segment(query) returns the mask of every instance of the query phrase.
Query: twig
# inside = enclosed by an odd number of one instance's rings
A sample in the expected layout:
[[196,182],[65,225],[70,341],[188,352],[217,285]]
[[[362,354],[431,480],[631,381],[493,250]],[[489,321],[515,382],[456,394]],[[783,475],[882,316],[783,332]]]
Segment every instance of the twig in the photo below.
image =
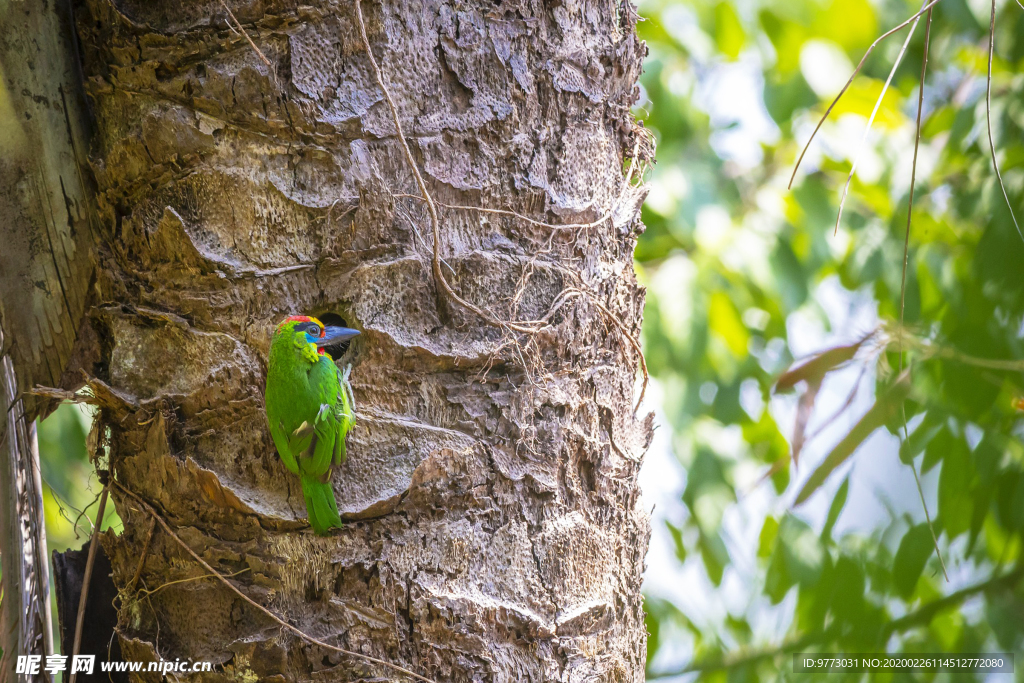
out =
[[78,538],[77,533],[79,526],[79,521],[85,516],[86,521],[91,523],[87,515],[87,512],[90,507],[98,501],[99,497],[94,497],[92,501],[85,506],[81,511],[78,511],[78,514],[75,519],[73,525],[76,531],[76,539]]
[[996,1],[992,0],[991,7],[986,88],[986,106],[987,136],[993,165],[998,183],[1003,195],[1012,220],[1020,238],[1024,241],[1024,233],[1019,225],[1005,187],[997,160],[992,131],[991,114],[992,72],[994,56],[994,41],[996,6]]
[[285,621],[268,609],[255,601],[240,590],[218,572],[181,539],[159,515],[150,504],[112,478],[111,483],[145,509],[167,534],[207,571],[248,604],[264,614],[276,623],[309,643],[375,664],[385,666],[425,683],[436,683],[431,679],[427,678],[401,666],[381,659],[329,644],[311,636]]
[[934,346],[926,350],[929,355],[991,370],[1011,372],[1024,372],[1024,360],[1006,359],[988,359],[967,355],[953,348],[940,346]]
[[1006,573],[969,586],[923,605],[915,611],[888,623],[883,629],[882,642],[888,639],[892,634],[901,632],[918,625],[927,624],[941,611],[955,606],[975,595],[1005,587],[1012,586],[1024,577],[1024,563],[1019,563],[1014,569]]
[[787,187],[791,189],[797,172],[804,157],[811,143],[823,124],[839,101],[853,82],[871,53],[881,41],[904,28],[921,16],[927,10],[936,4],[941,0],[932,0],[917,13],[895,27],[891,29],[875,40],[867,50],[858,64],[850,78],[830,105],[820,120],[801,153],[794,167],[789,183]]
[[[143,597],[148,597],[169,586],[179,584],[202,580],[208,578],[216,578],[216,574],[207,574],[199,576],[170,581],[162,584],[151,590],[145,588],[140,592]],[[247,567],[239,571],[225,576],[229,578],[237,576],[243,573],[251,571],[251,568]]]
[[[97,513],[97,520],[90,541],[90,546],[81,591],[77,615],[71,657],[72,661],[80,652],[81,639],[89,588],[99,542],[98,538],[101,528],[109,492],[109,485],[105,485],[102,492]],[[75,683],[77,676],[77,672],[73,670],[70,676],[70,683]]]
[[139,560],[136,571],[128,585],[127,589],[129,593],[133,591],[143,571],[144,563],[147,558],[150,545],[152,540],[156,525],[156,518],[151,518],[150,526]]
[[[915,140],[912,164],[912,173],[909,194],[903,258],[900,299],[898,343],[899,373],[903,372],[903,340],[906,284],[909,256],[909,243],[915,192],[917,166],[922,127],[923,107],[923,94],[927,69],[933,13],[930,9],[927,15],[919,87],[918,103],[915,128]],[[915,462],[912,458],[908,464],[912,470],[926,520],[933,542],[933,546],[947,583],[949,583],[949,578],[922,486]],[[901,406],[904,440],[909,440],[909,431],[904,400]]]
[[908,267],[909,243],[915,192],[917,166],[922,127],[923,93],[927,67],[932,19],[932,10],[928,10],[920,78],[918,104],[916,118],[915,141],[912,165],[912,172],[909,192],[908,211],[906,224],[901,283],[899,323],[900,327],[898,335],[899,339],[900,363],[899,371],[902,372],[902,355],[903,347],[902,343],[905,307],[906,279]]
[[[272,63],[257,46],[245,30],[230,8],[224,0],[220,0],[221,5],[225,9],[229,16],[235,23],[237,27],[236,33],[240,32],[245,38],[264,64],[270,68],[273,74],[274,71]],[[276,81],[276,74],[274,74],[275,79]]]
[[[951,583],[948,574],[938,543],[937,537],[932,519],[929,512],[919,475],[917,471],[915,462],[912,459],[909,464],[914,475],[916,485],[925,515],[927,524],[933,541],[933,546],[945,579],[947,583]],[[904,422],[904,428],[905,438],[908,438],[906,434],[907,429],[905,407],[903,414]]]
[[877,99],[869,117],[858,151],[853,160],[849,174],[844,187],[838,209],[835,227],[835,233],[837,233],[852,180],[861,154],[867,143],[867,139],[876,116],[889,86],[907,50],[920,19],[919,15],[914,21]]

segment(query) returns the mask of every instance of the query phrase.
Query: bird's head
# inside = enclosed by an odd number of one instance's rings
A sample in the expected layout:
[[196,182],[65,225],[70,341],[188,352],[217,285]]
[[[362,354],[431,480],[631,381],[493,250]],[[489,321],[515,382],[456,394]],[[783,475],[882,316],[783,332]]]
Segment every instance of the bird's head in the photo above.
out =
[[358,330],[345,327],[326,325],[316,318],[305,316],[290,316],[276,326],[272,341],[272,348],[282,344],[286,348],[293,348],[301,355],[311,362],[316,362],[320,354],[325,354],[325,347],[335,346],[360,334]]

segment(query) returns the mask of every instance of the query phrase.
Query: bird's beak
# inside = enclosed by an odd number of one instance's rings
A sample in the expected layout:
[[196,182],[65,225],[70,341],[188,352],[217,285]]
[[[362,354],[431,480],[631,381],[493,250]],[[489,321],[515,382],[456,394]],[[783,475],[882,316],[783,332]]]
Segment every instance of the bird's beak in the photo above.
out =
[[360,334],[358,330],[344,327],[334,326],[325,326],[325,335],[316,341],[316,346],[319,348],[335,345],[352,338]]

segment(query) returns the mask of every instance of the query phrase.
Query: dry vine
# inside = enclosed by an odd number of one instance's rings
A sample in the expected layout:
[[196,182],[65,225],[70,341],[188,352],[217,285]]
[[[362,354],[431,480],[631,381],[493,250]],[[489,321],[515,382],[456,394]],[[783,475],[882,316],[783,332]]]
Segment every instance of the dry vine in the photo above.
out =
[[[456,292],[446,278],[441,267],[443,262],[440,256],[441,224],[437,202],[430,193],[401,126],[398,109],[384,81],[383,73],[373,53],[368,37],[361,7],[361,0],[355,0],[355,9],[361,38],[377,82],[388,105],[399,142],[420,191],[420,195],[396,195],[418,199],[425,202],[430,219],[433,239],[431,265],[433,278],[438,289],[454,302],[473,313],[489,324],[504,330],[532,335],[540,331],[567,299],[565,295],[571,291],[576,297],[589,294],[580,289],[565,290],[558,296],[546,315],[539,319],[525,321],[500,319],[493,313],[467,300]],[[649,380],[649,375],[641,344],[616,314],[603,304],[592,298],[592,303],[615,327],[638,353],[639,363],[643,376],[643,382],[636,408],[642,402]],[[535,220],[507,210],[457,205],[440,204],[454,210],[467,210],[512,216],[536,226],[542,226],[557,230],[572,229],[584,229],[596,226],[611,218],[617,208],[617,203],[595,222],[582,224],[554,225]],[[636,165],[640,142],[635,145],[629,168],[625,178],[623,191],[630,185]]]
[[425,683],[435,683],[434,681],[401,666],[381,659],[329,644],[306,633],[282,619],[270,610],[249,597],[209,564],[178,536],[150,504],[111,477],[110,483],[143,508],[162,529],[214,578],[218,580],[247,603],[268,617],[280,626],[290,631],[302,639],[314,645],[368,662],[387,667]]

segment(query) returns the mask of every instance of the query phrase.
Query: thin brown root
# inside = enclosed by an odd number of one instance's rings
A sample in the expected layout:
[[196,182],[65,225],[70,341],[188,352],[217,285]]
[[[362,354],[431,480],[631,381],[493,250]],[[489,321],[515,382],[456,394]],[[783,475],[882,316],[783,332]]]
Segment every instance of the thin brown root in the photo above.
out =
[[[585,230],[599,226],[612,217],[617,209],[626,190],[631,183],[635,172],[640,143],[639,138],[634,147],[622,188],[616,200],[608,210],[595,220],[587,223],[555,224],[537,220],[511,210],[463,205],[453,205],[434,200],[436,204],[451,210],[468,211],[512,217],[534,226],[541,227],[557,231],[566,230]],[[408,194],[396,194],[393,196],[417,199],[424,199],[420,196]]]
[[[270,69],[276,81],[276,74],[272,63],[258,47],[241,24],[224,0],[220,0],[220,4],[228,14],[231,20],[234,21],[236,28],[231,28],[235,33],[239,33],[244,36],[247,41],[260,59]],[[228,26],[231,27],[230,21]]]
[[[148,597],[171,585],[182,584],[209,578],[216,578],[216,574],[206,574],[198,576],[166,582],[151,590],[147,589],[140,590],[140,596],[144,597]],[[239,575],[243,573],[251,571],[251,568],[247,567],[234,573],[225,575],[226,578],[231,578]]]
[[148,555],[148,551],[153,537],[156,525],[156,519],[151,517],[151,521],[149,529],[139,560],[136,571],[128,585],[127,589],[129,593],[134,590],[141,576],[145,561]]
[[441,268],[440,246],[440,221],[436,204],[428,189],[409,146],[401,125],[398,111],[389,90],[384,82],[382,71],[374,55],[368,38],[361,8],[361,0],[356,0],[355,7],[361,38],[377,82],[388,104],[399,141],[421,193],[421,197],[426,203],[430,217],[433,235],[432,262],[433,277],[438,287],[454,301],[481,317],[490,324],[526,332],[533,331],[527,328],[521,329],[514,323],[503,322],[491,313],[462,298],[452,288],[446,279]]
[[993,165],[998,183],[1015,227],[1020,237],[1024,242],[1024,235],[1018,222],[1003,181],[997,160],[992,131],[991,114],[992,71],[994,56],[994,40],[996,9],[996,1],[992,0],[991,5],[986,87],[986,108],[987,136]]
[[[397,137],[420,192],[420,196],[408,195],[394,195],[412,197],[424,201],[427,207],[432,229],[432,258],[431,262],[433,278],[438,289],[459,305],[475,314],[489,324],[503,330],[531,334],[538,333],[567,299],[565,290],[559,295],[546,315],[539,320],[530,321],[502,320],[491,312],[467,300],[455,292],[445,277],[442,268],[443,261],[440,255],[441,225],[437,202],[430,193],[402,128],[398,109],[384,80],[383,73],[373,53],[367,33],[360,0],[355,0],[355,10],[361,39],[378,85],[388,105],[395,128]],[[636,168],[641,140],[638,136],[620,195],[609,211],[594,222],[585,224],[557,225],[540,222],[511,211],[478,207],[441,205],[458,210],[473,210],[493,214],[514,216],[531,224],[543,226],[558,230],[575,228],[580,229],[597,226],[610,218],[619,205],[619,201],[630,185]],[[650,379],[640,343],[628,330],[618,317],[597,300],[592,298],[596,305],[619,329],[638,353],[644,378],[637,408],[643,398]],[[525,364],[521,349],[516,342],[513,346],[518,352],[521,361]]]
[[[636,350],[640,367],[643,377],[642,387],[634,408],[634,412],[639,409],[644,397],[649,381],[649,374],[642,346],[639,341],[626,326],[619,317],[594,296],[591,296],[587,299],[600,310],[606,317],[620,332],[627,340],[630,344]],[[582,296],[587,294],[581,290],[568,290],[571,291],[577,291]]]
[[306,641],[317,646],[365,661],[387,667],[425,683],[436,683],[432,680],[399,665],[367,655],[335,646],[313,637],[285,621],[274,613],[245,594],[204,560],[174,532],[150,504],[111,477],[110,482],[126,495],[148,512],[160,527],[197,562],[213,576],[248,604],[264,614],[278,625]]
[[819,121],[815,129],[805,145],[794,167],[788,186],[791,190],[797,172],[806,153],[821,127],[850,86],[863,67],[867,59],[880,42],[891,35],[901,30],[913,22],[941,0],[931,0],[917,13],[895,27],[891,29],[875,40],[868,48],[849,79],[835,98]]

